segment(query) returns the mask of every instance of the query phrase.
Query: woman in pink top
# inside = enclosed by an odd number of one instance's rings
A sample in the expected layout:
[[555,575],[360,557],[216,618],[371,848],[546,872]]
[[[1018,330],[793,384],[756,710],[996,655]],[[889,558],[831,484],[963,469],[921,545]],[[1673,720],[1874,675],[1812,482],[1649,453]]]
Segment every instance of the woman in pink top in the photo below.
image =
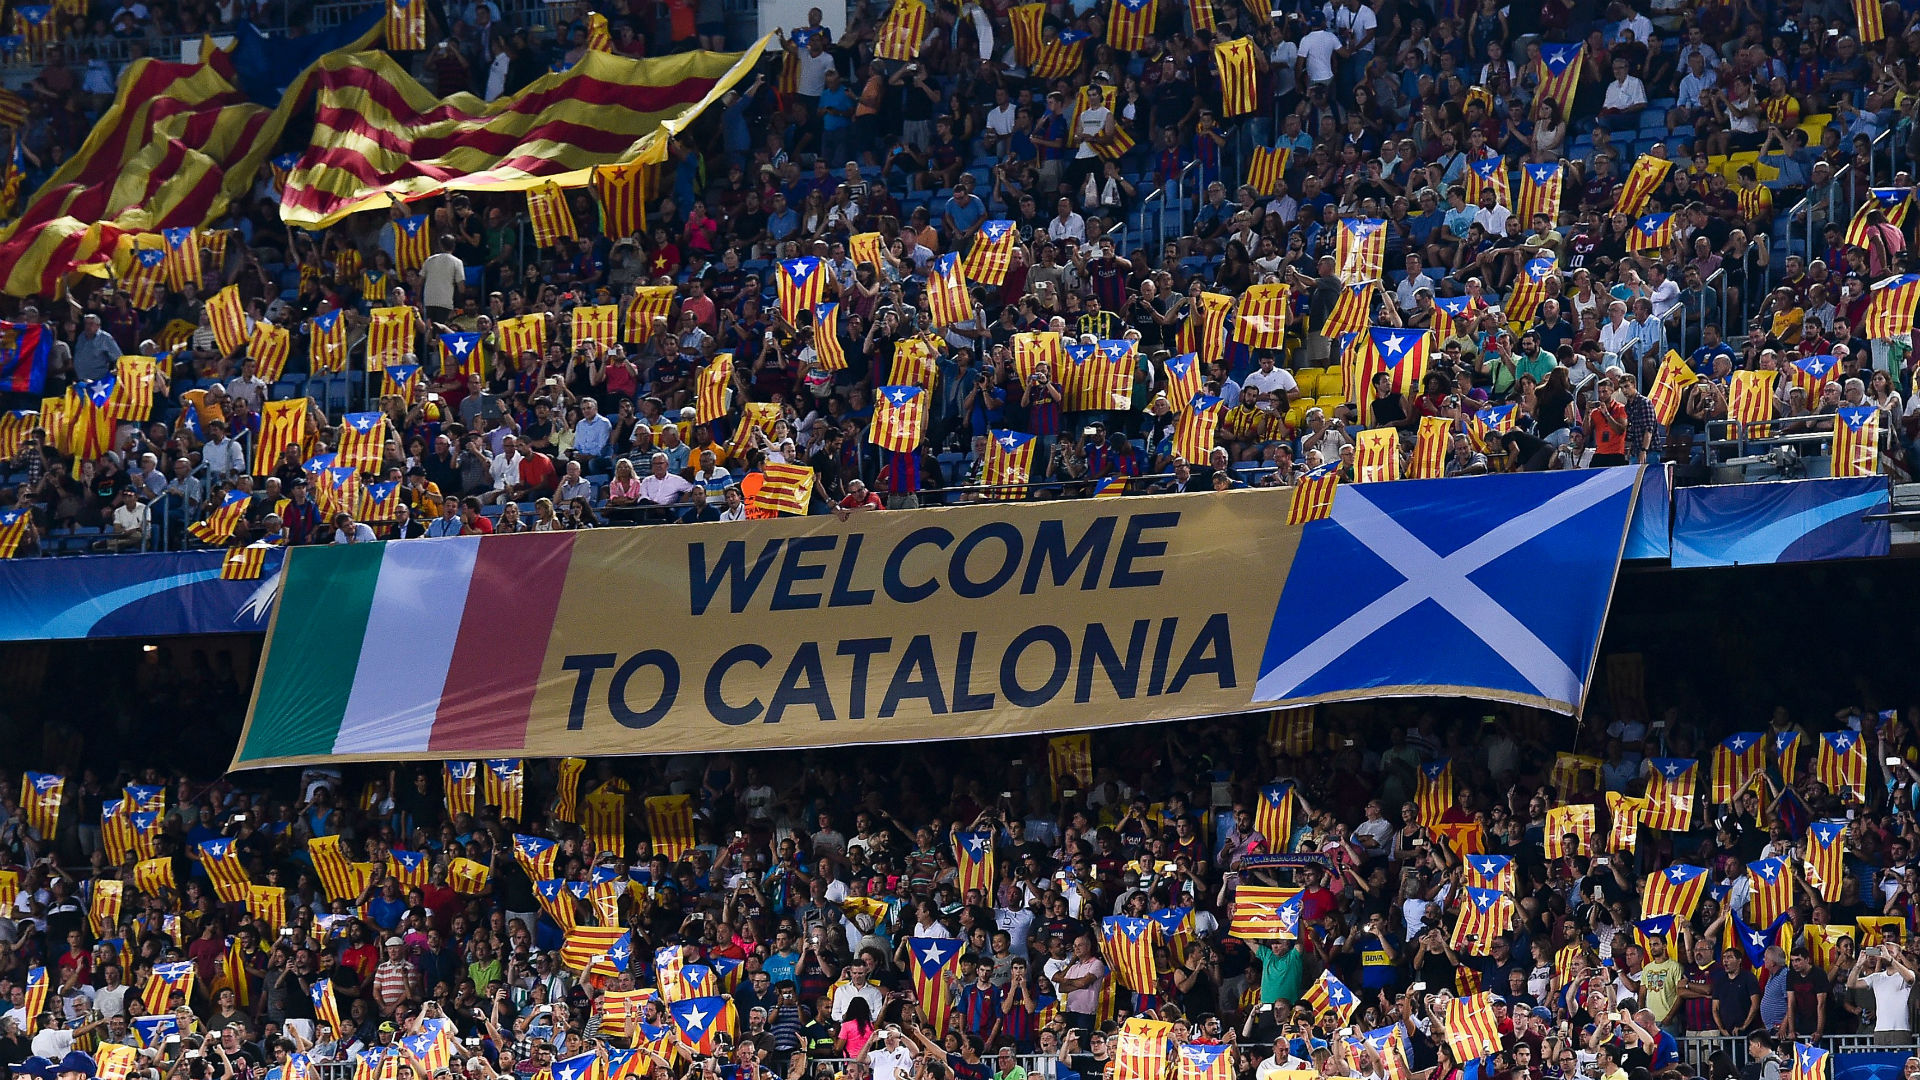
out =
[[640,483],[631,461],[623,457],[616,460],[614,477],[608,487],[608,506],[613,507],[626,507],[636,505],[640,496]]
[[865,1048],[875,1033],[869,1005],[865,999],[856,995],[850,998],[838,1032],[839,1056],[856,1060],[863,1059]]

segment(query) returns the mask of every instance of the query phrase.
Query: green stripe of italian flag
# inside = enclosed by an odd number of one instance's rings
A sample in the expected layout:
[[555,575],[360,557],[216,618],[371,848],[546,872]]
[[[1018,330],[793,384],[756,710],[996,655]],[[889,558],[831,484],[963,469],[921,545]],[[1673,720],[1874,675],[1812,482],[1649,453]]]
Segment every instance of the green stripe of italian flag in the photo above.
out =
[[252,717],[236,763],[314,755],[433,755],[520,746],[570,560],[573,534],[550,534],[424,539],[298,549],[290,554],[255,694]]

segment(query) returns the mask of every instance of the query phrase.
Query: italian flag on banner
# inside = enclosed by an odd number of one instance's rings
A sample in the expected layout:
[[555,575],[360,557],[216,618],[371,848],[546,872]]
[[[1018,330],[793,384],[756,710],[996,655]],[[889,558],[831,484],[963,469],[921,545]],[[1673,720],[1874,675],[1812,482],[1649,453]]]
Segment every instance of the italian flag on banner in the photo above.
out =
[[[572,553],[573,533],[534,536],[466,537],[336,547],[325,558],[290,558],[274,619],[275,646],[266,654],[247,748],[272,747],[274,755],[415,754],[520,745]],[[514,596],[511,609],[477,603],[478,596]]]

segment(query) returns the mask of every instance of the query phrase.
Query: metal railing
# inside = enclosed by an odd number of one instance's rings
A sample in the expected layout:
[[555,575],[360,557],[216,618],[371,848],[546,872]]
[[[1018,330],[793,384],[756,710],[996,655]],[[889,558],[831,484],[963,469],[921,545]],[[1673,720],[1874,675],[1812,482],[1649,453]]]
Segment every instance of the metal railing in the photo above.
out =
[[[1749,1063],[1748,1038],[1744,1035],[1714,1035],[1688,1035],[1678,1038],[1680,1061],[1705,1076],[1707,1064],[1718,1054],[1726,1054],[1736,1069]],[[1876,1044],[1874,1034],[1833,1035],[1797,1040],[1801,1042],[1817,1045],[1831,1053],[1882,1052],[1920,1056],[1920,1043]],[[1783,1061],[1791,1061],[1791,1047],[1783,1045],[1775,1052]]]

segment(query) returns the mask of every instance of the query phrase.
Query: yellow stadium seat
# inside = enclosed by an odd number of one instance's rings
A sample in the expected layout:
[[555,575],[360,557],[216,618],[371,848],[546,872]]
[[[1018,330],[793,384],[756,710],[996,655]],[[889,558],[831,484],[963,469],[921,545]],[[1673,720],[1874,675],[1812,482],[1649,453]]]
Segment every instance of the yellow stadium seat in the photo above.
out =
[[1306,369],[1294,373],[1295,380],[1301,392],[1302,398],[1314,398],[1322,379],[1320,371],[1313,369]]
[[1764,163],[1756,162],[1754,166],[1757,179],[1762,182],[1777,180],[1780,174],[1778,169]]
[[1310,407],[1303,399],[1290,407],[1285,417],[1287,425],[1291,428],[1296,430],[1304,426],[1306,409]]

